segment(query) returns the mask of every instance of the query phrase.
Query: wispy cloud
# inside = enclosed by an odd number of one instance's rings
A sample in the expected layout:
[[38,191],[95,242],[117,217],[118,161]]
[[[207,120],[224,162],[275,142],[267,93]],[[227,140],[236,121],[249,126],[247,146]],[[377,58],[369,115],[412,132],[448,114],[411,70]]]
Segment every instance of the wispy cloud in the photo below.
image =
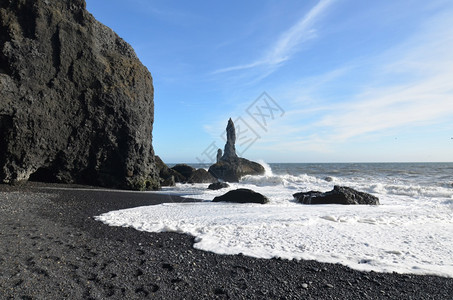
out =
[[[354,100],[348,103],[343,103],[336,116],[327,114],[317,125],[331,127],[334,134],[332,138],[336,140],[344,140],[361,135],[411,126],[419,126],[431,123],[436,123],[453,116],[453,43],[451,22],[449,16],[438,16],[435,22],[427,22],[426,27],[415,36],[399,46],[395,51],[385,54],[390,59],[382,67],[379,76],[384,84],[379,84],[379,80],[374,82],[370,86],[356,95]],[[392,82],[391,78],[399,78],[402,74],[405,79],[402,83]]]
[[[320,152],[327,151],[334,145],[356,139],[366,139],[372,136],[386,136],[404,132],[409,128],[441,128],[446,124],[452,126],[453,106],[453,28],[449,15],[439,15],[425,23],[421,30],[386,53],[366,58],[370,63],[366,70],[357,71],[353,66],[360,64],[349,63],[344,68],[328,71],[324,75],[299,81],[297,86],[291,84],[281,88],[288,95],[300,95],[309,92],[300,99],[293,99],[294,110],[287,110],[285,117],[265,138],[272,142],[263,144],[263,148],[284,151],[302,151],[311,150]],[[319,91],[328,90],[331,84],[343,84],[353,86],[349,100],[336,102],[319,96]],[[356,87],[351,77],[360,77],[363,71],[367,73],[367,80]],[[348,80],[344,80],[343,75],[348,76]]]
[[300,45],[306,41],[315,37],[316,35],[314,25],[320,19],[322,15],[333,2],[333,0],[322,0],[315,6],[296,23],[286,31],[282,33],[274,44],[258,59],[249,63],[227,67],[215,71],[212,73],[216,74],[249,69],[260,67],[264,67],[272,69],[272,71],[267,73],[269,74],[283,63],[289,60],[298,50]]
[[[393,88],[386,88],[381,95],[369,96],[363,99],[359,98],[358,102],[343,104],[348,107],[337,110],[335,114],[329,114],[323,117],[321,121],[314,125],[320,127],[327,127],[332,129],[329,138],[332,141],[343,141],[361,135],[380,132],[391,129],[396,129],[408,126],[419,126],[429,123],[441,121],[442,118],[453,115],[453,94],[451,90],[451,81],[446,79],[444,74],[411,84],[400,86],[397,89]],[[448,66],[453,69],[453,63]],[[449,73],[451,79],[453,74]]]

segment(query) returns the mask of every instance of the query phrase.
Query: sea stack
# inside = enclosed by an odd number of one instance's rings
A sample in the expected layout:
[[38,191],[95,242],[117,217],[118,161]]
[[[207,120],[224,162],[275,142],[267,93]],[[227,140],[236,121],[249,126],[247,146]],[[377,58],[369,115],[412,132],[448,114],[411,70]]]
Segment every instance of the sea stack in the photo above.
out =
[[261,175],[265,173],[264,167],[256,162],[250,161],[244,158],[240,158],[236,153],[235,145],[236,139],[236,134],[234,124],[230,117],[226,129],[227,141],[225,145],[223,156],[220,157],[216,163],[210,166],[209,171],[212,175],[218,179],[229,182],[238,182],[241,177],[247,175]]
[[127,189],[155,189],[159,187],[159,177],[156,169],[152,140],[152,133],[154,117],[153,84],[151,74],[139,60],[131,46],[123,40],[109,28],[98,22],[86,9],[85,0],[46,1],[24,0],[20,1],[1,1],[0,9],[0,182],[7,183],[30,180],[53,182],[88,184]]
[[220,160],[230,160],[238,158],[235,147],[236,137],[236,133],[234,124],[231,118],[230,118],[227,125],[226,129],[227,141],[224,148],[224,153]]

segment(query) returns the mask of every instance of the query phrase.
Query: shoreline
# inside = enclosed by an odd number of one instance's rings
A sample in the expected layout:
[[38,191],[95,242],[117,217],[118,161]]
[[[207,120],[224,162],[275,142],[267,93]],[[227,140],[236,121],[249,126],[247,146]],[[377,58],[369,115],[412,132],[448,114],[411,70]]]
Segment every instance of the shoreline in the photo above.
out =
[[172,195],[111,190],[89,187],[53,184],[28,183],[20,186],[0,185],[0,270],[0,293],[7,298],[76,298],[109,299],[155,297],[165,299],[210,299],[214,298],[229,299],[302,299],[453,299],[453,278],[424,275],[366,272],[357,271],[341,265],[305,260],[259,259],[238,255],[220,255],[192,248],[193,237],[176,233],[155,233],[141,232],[131,228],[107,226],[93,217],[109,211],[168,202],[183,202],[196,201]]

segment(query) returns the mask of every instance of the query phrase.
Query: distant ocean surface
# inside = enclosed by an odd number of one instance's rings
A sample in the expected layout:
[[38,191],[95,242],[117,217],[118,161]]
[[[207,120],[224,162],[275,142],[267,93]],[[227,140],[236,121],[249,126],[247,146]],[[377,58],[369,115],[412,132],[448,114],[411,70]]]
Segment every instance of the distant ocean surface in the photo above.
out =
[[[324,262],[340,263],[359,270],[423,274],[434,274],[453,278],[453,163],[329,163],[267,164],[261,162],[266,168],[266,174],[261,176],[244,176],[239,183],[230,184],[230,188],[216,191],[206,190],[207,184],[179,184],[175,187],[165,188],[160,193],[205,200],[199,203],[173,203],[115,211],[101,215],[97,219],[113,226],[129,226],[141,230],[153,232],[179,232],[193,235],[196,239],[195,248],[222,254],[242,254],[261,258],[312,259]],[[321,191],[332,190],[334,185],[342,185],[373,194],[380,198],[380,206],[303,205],[296,203],[291,195],[297,192],[314,190]],[[270,203],[265,205],[245,204],[211,203],[214,197],[236,188],[249,188],[269,197]],[[207,165],[192,165],[198,168]]]

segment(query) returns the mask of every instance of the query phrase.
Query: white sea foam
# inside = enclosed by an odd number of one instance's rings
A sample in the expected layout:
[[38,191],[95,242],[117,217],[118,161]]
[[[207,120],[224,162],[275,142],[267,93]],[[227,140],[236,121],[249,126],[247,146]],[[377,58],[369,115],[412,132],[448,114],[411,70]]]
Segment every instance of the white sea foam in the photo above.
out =
[[[195,248],[222,254],[243,254],[255,257],[266,258],[278,257],[290,259],[313,259],[324,262],[339,263],[361,270],[439,275],[453,277],[453,189],[439,186],[423,186],[417,183],[403,184],[394,180],[384,180],[374,183],[367,180],[335,177],[331,183],[320,177],[304,174],[293,175],[285,174],[275,174],[270,169],[263,176],[245,176],[240,183],[232,184],[228,190],[211,191],[206,189],[206,185],[180,185],[165,189],[160,193],[172,193],[207,201],[198,203],[173,203],[115,211],[100,215],[97,219],[113,226],[129,226],[143,231],[158,232],[174,231],[189,234],[196,238]],[[291,194],[299,191],[318,190],[322,191],[331,190],[334,184],[348,185],[359,190],[367,191],[379,197],[381,206],[352,206],[330,205],[307,206],[295,203]],[[210,202],[214,197],[239,187],[252,189],[265,195],[271,200],[267,205],[214,203]]]

